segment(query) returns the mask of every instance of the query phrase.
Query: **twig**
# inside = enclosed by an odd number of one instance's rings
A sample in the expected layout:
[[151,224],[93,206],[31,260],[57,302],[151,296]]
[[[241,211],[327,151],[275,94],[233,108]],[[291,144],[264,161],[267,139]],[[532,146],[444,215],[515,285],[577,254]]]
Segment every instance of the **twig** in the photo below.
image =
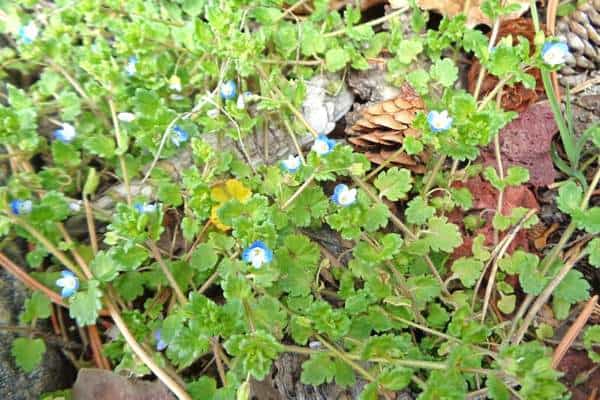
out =
[[587,322],[591,315],[598,300],[598,295],[594,295],[587,303],[577,318],[564,336],[560,343],[555,349],[552,361],[552,368],[557,368],[559,364]]
[[[409,10],[410,8],[409,6],[405,6],[394,11],[384,16],[367,22],[363,24],[357,25],[355,28],[366,26],[372,26],[377,25],[383,23],[392,18]],[[343,35],[347,30],[346,28],[330,32],[323,35],[325,37],[333,37]]]
[[169,284],[175,293],[179,303],[183,305],[187,303],[187,299],[186,298],[174,277],[165,262],[160,253],[160,251],[154,242],[150,241],[149,240],[148,244],[152,253],[154,257],[158,263],[163,273],[166,277]]
[[91,325],[87,327],[90,340],[90,346],[92,350],[92,354],[96,364],[99,368],[109,370],[111,369],[109,362],[106,358],[102,353],[102,343],[96,325]]
[[282,206],[281,209],[283,211],[292,204],[295,199],[311,184],[315,177],[316,176],[314,174],[310,176],[306,180],[292,195]]
[[211,340],[211,345],[213,352],[218,372],[221,381],[223,386],[227,386],[227,381],[225,372],[222,361],[220,355],[220,345],[217,337],[213,337]]
[[59,295],[33,278],[6,256],[4,253],[0,252],[0,264],[8,272],[20,281],[33,290],[42,292],[45,295],[54,303],[63,307],[68,307]]

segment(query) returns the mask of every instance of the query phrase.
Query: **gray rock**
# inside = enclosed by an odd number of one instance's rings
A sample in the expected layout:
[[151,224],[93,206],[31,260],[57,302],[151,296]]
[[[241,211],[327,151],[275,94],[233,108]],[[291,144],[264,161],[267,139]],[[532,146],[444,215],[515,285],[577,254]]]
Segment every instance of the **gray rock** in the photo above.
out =
[[[339,75],[335,74],[329,74],[325,75],[318,75],[314,77],[306,83],[307,91],[306,97],[302,106],[302,112],[304,117],[310,126],[319,134],[329,134],[335,127],[335,123],[343,117],[350,109],[354,101],[354,97]],[[329,93],[332,89],[336,93]]]
[[99,369],[87,369],[85,368],[80,370],[76,381],[73,387],[73,400],[175,400],[174,396],[170,394],[167,388],[158,381],[153,381],[131,380],[112,372]]
[[[11,353],[12,341],[20,335],[0,329],[0,400],[28,400],[39,399],[41,394],[70,387],[73,381],[74,371],[72,367],[60,351],[58,347],[50,343],[46,343],[46,350],[41,363],[32,373],[25,373],[18,368]],[[19,314],[22,310],[24,302],[28,295],[27,289],[17,280],[0,267],[0,325],[17,326]],[[19,263],[23,265],[20,259]]]

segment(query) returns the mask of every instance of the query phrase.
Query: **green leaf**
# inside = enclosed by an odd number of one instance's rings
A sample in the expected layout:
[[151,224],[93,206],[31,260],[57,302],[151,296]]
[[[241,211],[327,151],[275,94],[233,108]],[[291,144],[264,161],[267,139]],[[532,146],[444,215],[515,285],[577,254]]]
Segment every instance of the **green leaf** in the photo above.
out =
[[98,316],[98,312],[102,305],[101,300],[102,294],[99,288],[99,282],[95,280],[89,280],[87,283],[87,289],[83,290],[80,289],[76,294],[69,299],[69,313],[72,319],[73,317],[79,326],[91,325],[95,323]]
[[401,41],[396,52],[396,59],[403,64],[409,64],[414,61],[418,54],[420,54],[423,50],[423,44],[421,40],[416,38],[412,38],[405,40]]
[[431,217],[429,220],[429,226],[425,238],[430,247],[434,251],[442,251],[450,253],[462,243],[462,237],[456,225],[447,222],[447,217]]
[[46,349],[45,342],[41,339],[34,339],[21,337],[16,339],[12,342],[12,348],[11,353],[14,358],[16,363],[19,368],[28,373],[32,372],[41,362]]
[[113,280],[117,277],[118,273],[118,264],[112,259],[110,255],[103,251],[100,251],[92,261],[90,265],[93,274],[95,278],[102,282],[109,282]]
[[588,355],[591,360],[596,363],[600,363],[600,354],[596,349],[595,351],[594,345],[600,345],[600,325],[593,325],[595,326],[590,326],[586,329],[584,334],[583,339],[584,346],[588,352]]
[[187,14],[193,17],[197,16],[201,14],[206,4],[206,0],[183,0],[182,6],[182,10]]
[[207,243],[200,243],[196,248],[192,254],[190,261],[190,266],[196,270],[201,271],[210,271],[216,264],[218,260],[218,257],[215,251],[211,245]]
[[345,67],[350,60],[348,52],[341,48],[334,48],[327,51],[325,55],[325,65],[327,70],[331,72],[335,72]]
[[428,205],[422,197],[419,196],[414,198],[408,202],[408,206],[405,211],[405,215],[408,223],[412,224],[421,225],[425,223],[429,218],[433,216],[435,212],[435,208]]
[[500,311],[505,314],[510,314],[515,310],[516,300],[516,296],[511,294],[512,295],[501,295],[501,299],[497,302],[497,305]]
[[411,381],[413,374],[413,370],[403,367],[398,366],[394,367],[387,368],[380,374],[379,379],[379,383],[388,390],[397,391],[404,389]]
[[28,324],[35,320],[40,319],[44,319],[50,317],[52,312],[51,307],[51,303],[47,296],[37,291],[32,293],[32,295],[29,299],[25,300],[25,308],[23,312],[20,316],[20,322],[24,324]]
[[582,273],[576,270],[570,270],[565,277],[553,292],[553,296],[571,304],[586,300],[589,296],[590,285],[584,277]]
[[460,279],[463,285],[468,288],[473,287],[479,278],[483,269],[484,265],[482,261],[472,258],[468,258],[462,257],[453,262],[452,270],[456,276]]
[[430,69],[430,74],[432,79],[438,82],[445,87],[451,87],[458,78],[458,69],[455,64],[453,60],[449,58],[444,58],[442,59],[438,59]]
[[595,267],[598,268],[600,267],[600,238],[596,238],[591,241],[588,244],[585,251],[589,256],[589,263]]
[[487,384],[489,397],[493,400],[510,400],[511,396],[508,389],[501,379],[493,375],[488,376]]
[[263,380],[271,368],[272,363],[283,350],[283,346],[270,334],[260,330],[253,333],[242,335],[233,335],[230,339],[225,342],[224,346],[229,353],[237,357],[237,362],[241,362],[241,366],[245,374],[249,374],[253,376],[258,380]]
[[558,192],[558,196],[556,199],[557,204],[560,210],[568,214],[572,214],[577,210],[579,210],[583,196],[583,192],[580,186],[579,186],[573,181],[569,181],[560,187]]
[[421,69],[416,70],[412,71],[407,75],[407,79],[410,84],[419,94],[423,95],[428,92],[428,84],[430,80],[430,76],[425,70]]
[[504,180],[507,184],[513,186],[517,186],[527,182],[529,179],[529,171],[527,168],[514,166],[508,168],[507,175]]
[[377,177],[374,182],[375,187],[379,190],[379,197],[385,197],[391,201],[397,201],[406,197],[406,193],[409,192],[412,187],[412,179],[410,171],[408,169],[393,167],[386,171],[381,172]]
[[305,361],[302,365],[301,382],[305,384],[316,386],[320,385],[324,383],[328,383],[332,381],[335,375],[335,364],[327,353],[315,353],[311,355],[309,360]]

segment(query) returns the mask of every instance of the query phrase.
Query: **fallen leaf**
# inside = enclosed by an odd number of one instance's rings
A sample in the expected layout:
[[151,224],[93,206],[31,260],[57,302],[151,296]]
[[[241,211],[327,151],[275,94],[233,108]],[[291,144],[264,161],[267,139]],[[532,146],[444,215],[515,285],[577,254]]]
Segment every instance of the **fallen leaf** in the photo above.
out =
[[551,226],[545,229],[538,235],[533,240],[534,245],[537,250],[541,250],[546,247],[549,236],[557,230],[561,226],[557,223],[553,223]]
[[[530,183],[536,187],[549,185],[553,183],[556,177],[556,173],[551,156],[551,147],[552,139],[558,129],[551,109],[547,102],[533,104],[499,132],[501,158],[506,172],[507,167],[518,166],[527,168],[530,173]],[[496,159],[493,144],[481,151],[481,159],[485,165],[496,166]]]
[[[438,12],[447,17],[453,17],[463,12],[466,0],[416,0],[419,7],[425,10],[433,10]],[[482,12],[480,7],[484,0],[471,0],[469,8],[466,12],[467,20],[466,25],[470,28],[480,24],[491,26],[493,22]],[[506,19],[511,19],[519,17],[529,9],[530,0],[515,0],[511,2],[519,6],[519,10],[504,17]]]

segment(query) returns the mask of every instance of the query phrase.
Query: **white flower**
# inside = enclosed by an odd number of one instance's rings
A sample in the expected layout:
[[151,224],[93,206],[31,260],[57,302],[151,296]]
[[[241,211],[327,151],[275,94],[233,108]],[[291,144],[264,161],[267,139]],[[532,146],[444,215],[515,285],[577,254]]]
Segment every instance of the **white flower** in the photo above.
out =
[[69,143],[73,141],[77,135],[77,133],[73,125],[67,123],[63,123],[61,128],[54,131],[53,136],[55,139],[60,141],[64,143]]
[[351,205],[356,202],[357,194],[357,188],[350,189],[347,185],[343,184],[338,184],[335,188],[332,197],[332,201],[338,205],[345,207]]
[[446,110],[439,112],[434,110],[429,112],[427,119],[430,129],[434,132],[440,132],[445,131],[451,128],[453,120],[453,118],[449,116],[448,111]]
[[220,113],[219,109],[215,108],[208,110],[206,114],[207,114],[208,117],[212,118],[216,118],[219,114]]
[[117,117],[119,121],[128,123],[132,122],[136,119],[136,115],[134,113],[128,112],[122,112],[118,114]]
[[24,44],[29,44],[33,42],[37,38],[39,34],[39,29],[36,24],[31,20],[27,25],[19,27],[18,36]]
[[300,156],[296,156],[291,155],[286,159],[281,161],[281,165],[283,169],[290,173],[294,173],[295,172],[300,168],[301,164],[301,160]]
[[542,49],[541,53],[543,61],[550,66],[555,66],[559,65],[564,64],[566,60],[570,53],[567,44],[560,42],[545,42]]
[[268,248],[264,242],[258,240],[254,242],[243,251],[242,258],[246,262],[252,264],[254,268],[260,268],[263,264],[271,262],[273,257],[273,252]]
[[331,152],[335,146],[336,142],[332,139],[330,139],[325,135],[319,135],[316,139],[311,149],[319,155],[325,155]]

